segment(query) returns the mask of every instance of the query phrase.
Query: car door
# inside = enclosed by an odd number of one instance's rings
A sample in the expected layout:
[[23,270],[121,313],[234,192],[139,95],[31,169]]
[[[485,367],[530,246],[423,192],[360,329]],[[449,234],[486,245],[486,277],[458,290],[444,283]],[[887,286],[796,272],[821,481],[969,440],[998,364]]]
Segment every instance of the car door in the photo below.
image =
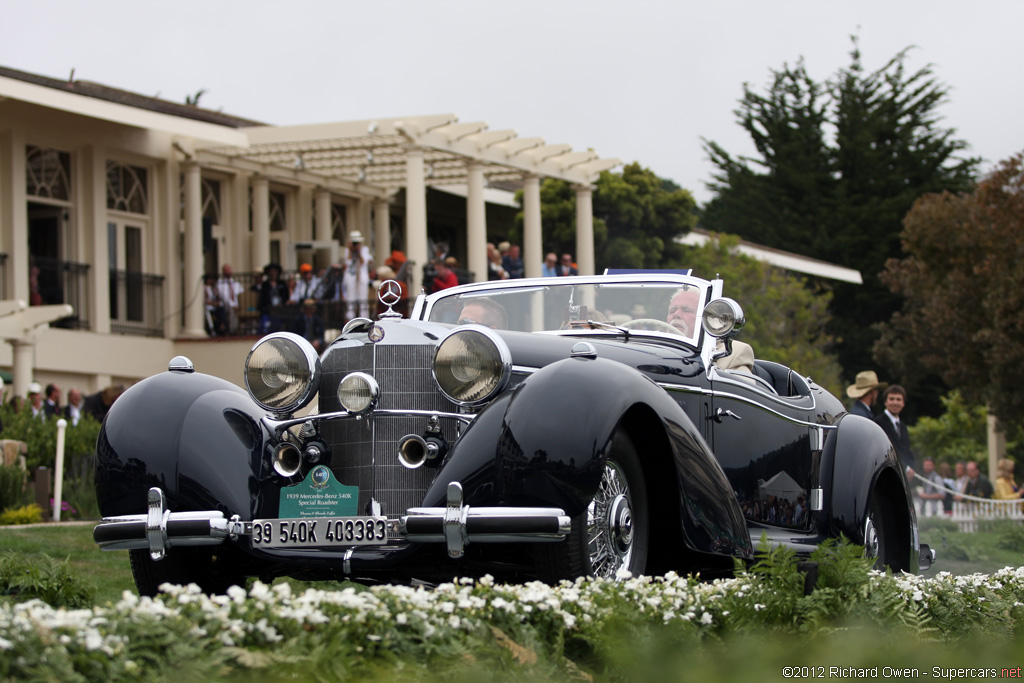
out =
[[811,422],[813,400],[809,393],[781,396],[770,382],[748,374],[711,368],[712,393],[707,418],[712,449],[731,484],[746,518],[751,522],[797,529],[808,529],[812,504],[816,501],[820,460],[820,429]]

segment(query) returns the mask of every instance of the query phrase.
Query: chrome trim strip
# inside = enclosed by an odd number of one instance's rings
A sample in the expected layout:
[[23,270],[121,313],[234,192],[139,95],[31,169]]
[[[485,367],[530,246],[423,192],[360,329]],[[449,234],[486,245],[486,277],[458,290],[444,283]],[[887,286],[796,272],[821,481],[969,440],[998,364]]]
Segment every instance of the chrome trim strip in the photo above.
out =
[[[767,411],[783,419],[793,423],[824,430],[838,429],[837,425],[820,424],[794,418],[755,401],[747,397],[725,392],[718,392],[697,387],[655,382],[658,386],[670,392],[699,394],[713,398],[717,397],[737,400]],[[812,405],[810,411],[814,410],[815,403],[812,395]]]
[[362,415],[345,411],[318,414],[284,420],[277,420],[270,416],[261,417],[261,423],[278,438],[286,430],[294,426],[308,422],[316,422],[324,420],[351,419],[371,419],[377,417],[401,417],[416,416],[445,418],[456,420],[468,426],[476,418],[475,414],[454,413],[430,410],[410,409],[375,409],[370,413]]

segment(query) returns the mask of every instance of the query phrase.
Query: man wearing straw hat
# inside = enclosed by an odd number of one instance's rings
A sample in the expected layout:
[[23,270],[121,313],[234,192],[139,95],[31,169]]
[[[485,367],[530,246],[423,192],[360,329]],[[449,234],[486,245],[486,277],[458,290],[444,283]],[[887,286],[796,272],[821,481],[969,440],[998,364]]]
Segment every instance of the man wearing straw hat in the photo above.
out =
[[878,396],[880,390],[884,389],[889,385],[883,382],[879,382],[876,373],[872,371],[861,371],[856,376],[855,383],[847,388],[847,395],[855,400],[850,410],[850,413],[874,420],[872,406]]

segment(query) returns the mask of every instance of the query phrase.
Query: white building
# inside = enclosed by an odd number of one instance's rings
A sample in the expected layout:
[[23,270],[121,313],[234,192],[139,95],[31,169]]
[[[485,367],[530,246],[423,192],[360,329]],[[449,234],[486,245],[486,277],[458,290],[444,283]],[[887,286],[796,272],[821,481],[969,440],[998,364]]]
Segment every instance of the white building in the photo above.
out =
[[[204,328],[203,275],[229,263],[240,274],[256,272],[273,260],[289,270],[306,261],[322,268],[336,261],[351,230],[364,234],[378,264],[398,245],[420,266],[428,261],[428,222],[436,229],[428,200],[436,188],[453,187],[465,209],[458,222],[466,267],[480,276],[486,273],[487,222],[501,206],[487,201],[491,186],[520,187],[524,190],[524,260],[527,276],[538,275],[543,258],[539,184],[543,177],[561,178],[577,187],[577,259],[582,273],[594,272],[591,188],[599,173],[620,163],[509,130],[491,130],[482,122],[460,122],[454,114],[279,127],[86,82],[54,79],[0,67],[0,338],[0,371],[11,374],[14,392],[23,395],[32,381],[78,387],[89,394],[113,383],[128,384],[163,370],[174,355],[189,355],[198,369],[241,384],[241,362],[253,339],[209,339]],[[414,268],[412,291],[419,291],[421,268]]]

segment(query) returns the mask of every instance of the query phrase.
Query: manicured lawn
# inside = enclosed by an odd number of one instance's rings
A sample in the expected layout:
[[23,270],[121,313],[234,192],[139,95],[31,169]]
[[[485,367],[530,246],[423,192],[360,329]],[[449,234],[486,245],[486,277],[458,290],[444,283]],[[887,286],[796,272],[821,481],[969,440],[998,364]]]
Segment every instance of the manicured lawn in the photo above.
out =
[[104,552],[100,550],[91,537],[94,523],[90,523],[66,525],[35,525],[23,527],[0,527],[0,550],[11,550],[23,553],[43,553],[60,560],[67,559],[70,567],[76,574],[96,587],[96,604],[102,605],[109,601],[116,602],[125,590],[134,590],[135,586],[131,576],[127,552],[121,551]]
[[[102,605],[108,601],[117,602],[124,590],[135,591],[126,551],[100,551],[92,538],[93,522],[73,525],[39,525],[27,527],[0,527],[0,550],[13,550],[24,553],[43,553],[60,560],[67,559],[72,570],[96,587],[97,604]],[[926,576],[933,576],[943,571],[958,575],[978,573],[990,574],[1003,567],[1024,565],[1024,526],[994,525],[990,530],[964,534],[944,520],[921,519],[921,541],[936,549],[938,559]]]

